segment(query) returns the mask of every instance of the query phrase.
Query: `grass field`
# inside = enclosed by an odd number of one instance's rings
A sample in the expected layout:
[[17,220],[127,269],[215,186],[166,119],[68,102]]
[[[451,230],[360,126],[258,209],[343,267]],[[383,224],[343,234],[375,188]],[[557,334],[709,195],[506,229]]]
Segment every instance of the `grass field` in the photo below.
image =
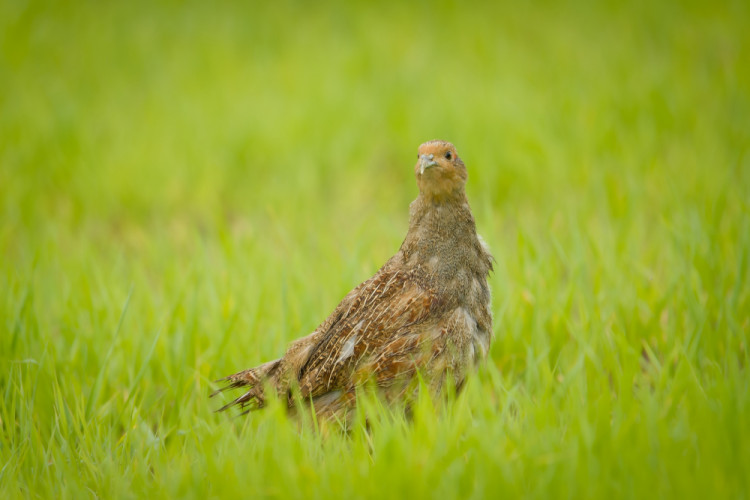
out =
[[[646,497],[747,498],[750,494],[750,292],[748,268],[750,253],[750,4],[711,2],[454,3],[316,4],[281,2],[28,2],[0,0],[0,498],[441,497],[641,498]],[[468,190],[478,227],[498,260],[492,278],[495,332],[489,360],[456,401],[444,406],[422,399],[411,422],[375,407],[372,430],[324,434],[288,421],[278,406],[238,419],[213,412],[221,402],[207,399],[214,379],[279,355],[290,340],[310,332],[351,288],[368,277],[396,251],[407,229],[408,203],[417,195],[412,170],[418,144],[436,137],[454,142],[469,168]]]

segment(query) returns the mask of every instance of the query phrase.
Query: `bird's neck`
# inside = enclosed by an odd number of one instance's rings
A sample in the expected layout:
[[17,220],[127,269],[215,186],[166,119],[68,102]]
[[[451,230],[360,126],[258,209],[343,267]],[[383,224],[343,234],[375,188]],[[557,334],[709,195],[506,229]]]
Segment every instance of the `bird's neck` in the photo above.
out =
[[410,206],[410,218],[409,229],[401,249],[407,261],[417,264],[423,264],[442,260],[455,262],[455,257],[461,258],[463,253],[468,258],[478,244],[474,220],[465,193],[461,192],[460,195],[439,200],[421,194]]

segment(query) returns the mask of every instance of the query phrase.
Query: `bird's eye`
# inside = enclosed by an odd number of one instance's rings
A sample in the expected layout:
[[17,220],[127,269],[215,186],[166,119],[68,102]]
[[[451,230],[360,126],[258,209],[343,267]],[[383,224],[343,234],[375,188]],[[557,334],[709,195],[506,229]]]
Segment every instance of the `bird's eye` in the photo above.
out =
[[450,151],[449,151],[447,152],[446,152],[444,156],[445,156],[446,159],[450,160],[452,159],[452,155]]

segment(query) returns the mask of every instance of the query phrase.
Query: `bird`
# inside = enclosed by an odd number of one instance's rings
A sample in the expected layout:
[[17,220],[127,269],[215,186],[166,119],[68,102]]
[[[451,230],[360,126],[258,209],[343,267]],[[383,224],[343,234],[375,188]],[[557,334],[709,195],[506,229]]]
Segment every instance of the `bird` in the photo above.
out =
[[369,279],[357,286],[343,298],[333,311],[312,333],[291,343],[282,357],[219,379],[224,385],[210,395],[242,388],[243,392],[216,411],[239,407],[241,414],[266,406],[272,390],[293,412],[296,394],[311,405],[318,418],[340,417],[356,409],[357,389],[366,386],[373,387],[389,403],[408,400],[418,390],[420,378],[434,396],[445,391],[448,384],[459,390],[468,376],[488,355],[492,334],[491,291],[488,282],[494,260],[487,245],[479,234],[466,195],[467,169],[452,143],[433,139],[419,146],[414,171],[419,194],[410,205],[408,231],[398,251]]

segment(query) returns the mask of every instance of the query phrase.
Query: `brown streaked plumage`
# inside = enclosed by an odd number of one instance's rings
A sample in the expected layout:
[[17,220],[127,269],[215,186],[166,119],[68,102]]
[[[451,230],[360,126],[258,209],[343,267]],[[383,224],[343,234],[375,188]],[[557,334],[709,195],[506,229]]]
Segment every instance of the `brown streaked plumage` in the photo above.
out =
[[292,391],[296,386],[304,400],[312,400],[317,416],[330,416],[353,407],[355,389],[367,380],[374,382],[386,399],[392,401],[405,398],[418,371],[432,390],[439,393],[449,375],[453,384],[460,386],[471,368],[487,355],[492,329],[488,275],[492,268],[492,256],[476,232],[474,219],[465,194],[466,168],[451,143],[437,140],[424,143],[419,148],[415,174],[420,193],[410,207],[409,229],[399,251],[372,277],[348,293],[327,319],[311,334],[293,342],[282,357],[222,379],[227,385],[212,395],[233,388],[243,388],[244,392],[220,410],[236,405],[249,410],[263,407],[266,401],[264,387],[271,388],[293,405]]

